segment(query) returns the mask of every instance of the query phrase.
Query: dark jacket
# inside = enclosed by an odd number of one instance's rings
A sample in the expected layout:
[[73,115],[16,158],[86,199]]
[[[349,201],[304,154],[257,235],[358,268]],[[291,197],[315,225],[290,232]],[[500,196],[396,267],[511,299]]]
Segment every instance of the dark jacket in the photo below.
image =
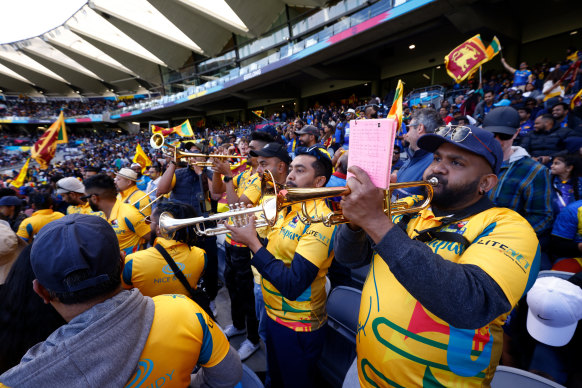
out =
[[532,157],[545,156],[554,156],[567,154],[566,139],[571,130],[567,128],[562,128],[556,126],[549,131],[533,131],[527,134],[523,139],[521,145]]

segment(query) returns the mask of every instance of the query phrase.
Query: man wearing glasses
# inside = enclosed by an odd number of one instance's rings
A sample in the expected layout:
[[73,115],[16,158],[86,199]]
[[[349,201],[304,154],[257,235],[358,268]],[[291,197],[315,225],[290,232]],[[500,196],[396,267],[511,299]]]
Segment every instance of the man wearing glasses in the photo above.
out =
[[76,177],[68,177],[60,179],[57,183],[57,189],[56,193],[62,196],[63,201],[70,205],[67,208],[66,214],[89,214],[103,217],[103,213],[99,212],[95,213],[91,208],[87,200],[83,200],[85,192],[85,188],[82,182],[80,182]]
[[[549,239],[553,221],[553,215],[551,203],[551,182],[549,169],[532,159],[524,148],[512,145],[519,133],[520,120],[518,112],[510,107],[498,107],[485,117],[483,128],[494,135],[496,140],[500,143],[503,153],[503,159],[498,176],[498,184],[489,192],[489,197],[496,205],[509,208],[519,213],[532,225],[544,250],[549,244]],[[545,262],[545,267],[550,266],[549,262]]]
[[503,331],[501,327],[512,308],[534,283],[539,269],[539,247],[535,233],[526,220],[512,210],[494,207],[485,194],[497,184],[497,175],[504,157],[501,148],[490,132],[474,127],[445,127],[439,134],[426,134],[418,140],[419,148],[434,154],[433,160],[424,173],[424,179],[438,178],[431,206],[413,215],[396,216],[391,219],[383,213],[384,192],[375,187],[363,170],[353,166],[349,171],[355,175],[347,181],[352,192],[341,201],[343,213],[352,223],[339,226],[333,245],[338,261],[354,267],[372,262],[370,271],[362,292],[357,339],[357,369],[361,387],[384,386],[489,386],[502,352]]
[[102,211],[105,215],[106,219],[114,229],[120,245],[120,249],[127,254],[134,253],[141,249],[145,248],[145,244],[150,240],[150,227],[144,221],[144,216],[134,207],[129,204],[123,203],[117,196],[117,192],[115,184],[112,178],[103,174],[99,174],[85,180],[85,191],[87,195],[80,198],[87,201],[93,211]]
[[[331,244],[336,226],[327,227],[320,223],[305,225],[300,219],[302,203],[298,203],[282,211],[276,224],[268,234],[265,246],[258,239],[255,227],[254,217],[250,217],[248,225],[243,227],[227,226],[235,240],[246,244],[254,254],[251,262],[262,276],[262,292],[268,317],[266,325],[266,340],[268,369],[267,386],[278,387],[315,387],[318,372],[316,364],[325,340],[326,308],[326,275],[334,254]],[[287,188],[317,188],[324,187],[332,172],[331,159],[316,146],[299,152],[291,164],[286,181]],[[329,214],[330,210],[323,200],[307,201],[309,215]]]

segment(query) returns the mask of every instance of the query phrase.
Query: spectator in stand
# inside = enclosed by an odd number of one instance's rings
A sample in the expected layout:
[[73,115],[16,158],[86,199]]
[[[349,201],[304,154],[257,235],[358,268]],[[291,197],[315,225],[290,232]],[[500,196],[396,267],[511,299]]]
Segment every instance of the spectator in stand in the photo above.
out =
[[582,119],[573,114],[569,112],[570,108],[569,105],[563,102],[559,102],[551,107],[551,113],[559,127],[566,127],[572,129],[582,125]]
[[542,98],[542,94],[539,90],[535,88],[535,86],[532,82],[528,82],[526,85],[525,90],[526,91],[522,93],[522,98],[529,99],[527,98],[532,98],[537,100]]
[[528,106],[524,106],[517,109],[519,115],[520,121],[520,127],[519,134],[518,138],[521,138],[533,130],[533,122],[531,119],[531,110]]
[[555,69],[548,75],[544,83],[542,91],[543,96],[544,108],[549,109],[553,106],[563,98],[565,89],[559,82],[560,78],[562,77],[563,73],[560,69]]
[[287,143],[287,151],[292,159],[293,157],[294,159],[296,149],[298,145],[298,141],[297,136],[294,130],[293,131],[292,129],[287,131],[288,142]]
[[14,232],[17,232],[22,221],[28,217],[21,211],[22,207],[22,200],[15,196],[9,195],[0,198],[0,220],[6,221]]
[[303,127],[299,130],[294,131],[299,137],[299,142],[302,147],[310,148],[318,144],[319,130],[312,125],[308,125]]
[[53,211],[53,202],[49,194],[46,194],[37,192],[30,196],[30,200],[34,211],[30,217],[22,221],[19,227],[17,234],[20,237],[27,243],[31,243],[34,237],[43,227],[49,223],[64,217],[62,213]]
[[545,114],[535,119],[533,130],[523,138],[521,145],[534,159],[545,165],[549,165],[553,157],[567,154],[566,141],[569,131],[567,128],[561,128],[556,122],[553,116],[549,114]]
[[136,172],[138,178],[136,182],[136,185],[139,190],[144,191],[146,190],[148,184],[151,180],[149,176],[146,174],[142,174],[142,166],[138,163],[134,163],[131,165],[131,169]]
[[[434,109],[426,108],[422,108],[413,112],[405,139],[409,144],[407,151],[408,158],[403,164],[397,172],[393,173],[392,181],[401,182],[408,182],[421,180],[425,169],[433,162],[433,155],[429,152],[418,147],[417,142],[420,137],[427,133],[434,133],[437,128],[442,124],[440,117]],[[396,190],[394,194],[397,197],[404,197],[416,194],[422,194],[424,189],[416,186],[411,188]]]
[[582,161],[579,155],[565,155],[563,156],[558,156],[554,158],[550,169],[551,173],[553,193],[553,208],[556,215],[565,207],[574,201],[582,199]]
[[450,123],[453,119],[452,115],[449,114],[449,111],[447,107],[443,106],[441,106],[441,107],[439,110],[439,116],[440,116],[442,121],[447,125]]
[[557,216],[552,229],[550,251],[553,257],[554,264],[552,269],[575,273],[582,271],[582,232],[578,226],[582,219],[582,199],[568,204]]
[[[517,212],[527,220],[534,229],[543,249],[547,247],[549,235],[552,226],[553,214],[551,204],[551,183],[549,171],[546,167],[530,158],[526,150],[518,146],[512,145],[519,132],[519,116],[515,109],[508,107],[500,107],[491,112],[484,121],[483,128],[492,133],[500,144],[503,151],[503,160],[498,176],[498,183],[489,193],[489,197],[497,206],[509,208]],[[544,264],[546,270],[549,266],[549,262]]]
[[402,149],[399,145],[394,145],[392,161],[391,169],[391,173],[397,171],[401,168],[404,163],[404,162],[400,157],[401,152],[402,154]]
[[331,151],[330,153],[333,154],[333,149],[332,147],[334,139],[334,125],[332,121],[324,126],[324,134],[321,139],[320,141],[323,146],[326,150]]
[[525,86],[528,82],[532,82],[533,78],[532,72],[526,68],[528,67],[526,62],[521,62],[518,70],[508,65],[504,58],[501,56],[501,61],[506,70],[510,72],[514,77],[513,82],[513,86],[525,92]]
[[475,120],[476,118],[481,124],[485,117],[494,107],[494,95],[493,91],[488,91],[484,93],[483,101],[479,102],[475,109],[474,116]]

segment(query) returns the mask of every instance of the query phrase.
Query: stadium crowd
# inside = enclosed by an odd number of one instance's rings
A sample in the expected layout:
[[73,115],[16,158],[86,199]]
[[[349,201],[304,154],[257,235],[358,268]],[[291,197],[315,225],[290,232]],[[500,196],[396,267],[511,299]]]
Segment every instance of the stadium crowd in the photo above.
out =
[[101,98],[82,99],[80,98],[75,99],[71,98],[65,99],[44,99],[44,101],[38,98],[34,99],[24,96],[17,98],[7,98],[0,101],[0,117],[24,117],[36,119],[48,119],[56,117],[63,111],[66,117],[86,116],[96,114],[101,114],[127,105],[133,103],[134,99],[126,99],[118,101]]
[[[283,111],[272,115],[268,123],[247,128],[223,127],[178,143],[182,152],[229,155],[231,160],[212,158],[211,168],[194,163],[209,161],[203,157],[178,159],[149,145],[149,134],[88,136],[80,147],[81,156],[52,164],[46,171],[31,166],[26,183],[18,188],[10,186],[18,171],[0,177],[3,257],[0,269],[0,367],[0,382],[13,387],[59,383],[79,387],[88,379],[120,386],[141,377],[135,367],[139,359],[153,360],[148,385],[163,377],[177,386],[234,386],[241,376],[241,363],[265,344],[267,356],[266,386],[320,386],[317,362],[326,343],[326,294],[339,285],[358,286],[351,269],[363,265],[372,265],[362,292],[358,331],[358,361],[345,377],[366,387],[395,381],[402,386],[417,386],[428,382],[489,384],[498,364],[529,370],[566,386],[581,386],[578,319],[582,318],[582,236],[578,226],[582,212],[582,109],[568,104],[580,85],[576,79],[568,89],[557,83],[570,63],[513,68],[503,61],[508,72],[487,76],[481,85],[472,81],[435,105],[404,105],[403,122],[394,147],[391,182],[403,183],[438,178],[431,208],[412,216],[385,217],[381,197],[363,170],[351,169],[356,178],[346,182],[351,120],[386,118],[393,95],[312,107],[302,112]],[[350,186],[351,191],[340,202],[316,200],[305,207],[310,216],[341,208],[353,225],[308,224],[300,204],[289,205],[268,228],[255,226],[255,217],[223,226],[206,220],[204,228],[226,227],[226,237],[197,236],[192,224],[167,235],[161,227],[164,211],[177,219],[205,216],[232,208],[256,206],[261,202],[261,173],[271,171],[274,182],[292,189]],[[229,292],[232,324],[219,329],[215,323],[217,291],[222,282]],[[407,187],[396,191],[391,201],[416,201],[427,193],[420,187]],[[535,281],[539,269],[579,274],[568,281]],[[109,357],[101,373],[90,373],[91,365],[82,355],[93,351]],[[139,142],[153,163],[148,169],[131,160]],[[385,362],[378,346],[394,349],[394,364]],[[554,331],[531,314],[552,314]],[[406,350],[426,359],[422,365],[401,355]],[[420,351],[404,344],[408,337],[425,343]],[[247,336],[237,350],[227,340],[243,334]],[[99,318],[124,317],[115,327]],[[171,366],[162,356],[171,350],[176,364]],[[17,108],[36,114],[48,107]],[[442,348],[443,338],[462,350]],[[72,373],[63,360],[72,360],[78,368]],[[198,319],[193,323],[182,318],[194,311]],[[92,343],[87,338],[98,333],[108,333]],[[58,346],[74,338],[72,349]],[[170,297],[164,294],[183,294],[193,299]],[[76,339],[74,332],[86,332],[88,337]],[[75,278],[74,267],[85,271]],[[186,340],[176,337],[183,330]]]

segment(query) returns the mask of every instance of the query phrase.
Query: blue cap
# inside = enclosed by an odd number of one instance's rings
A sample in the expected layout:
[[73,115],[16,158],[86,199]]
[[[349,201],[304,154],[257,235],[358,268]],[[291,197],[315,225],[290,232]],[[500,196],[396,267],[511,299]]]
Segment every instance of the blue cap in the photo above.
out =
[[[120,252],[118,240],[114,231],[107,221],[95,215],[72,214],[45,225],[36,236],[31,252],[30,259],[33,271],[40,284],[53,292],[73,292],[96,286],[110,280],[109,274],[115,272],[115,268],[120,265]],[[79,270],[87,270],[89,274],[88,278],[75,285],[67,286],[63,281],[69,274]]]
[[0,199],[0,206],[21,206],[22,204],[22,200],[15,196],[5,196],[1,198]]
[[267,133],[273,137],[275,137],[277,136],[277,132],[274,126],[270,125],[265,125],[265,126],[257,130],[259,132],[263,132]]
[[[434,152],[444,143],[448,143],[483,157],[491,166],[494,173],[498,175],[503,159],[503,152],[499,143],[495,138],[493,134],[483,129],[473,126],[467,126],[471,131],[472,135],[470,134],[461,142],[456,142],[450,139],[450,134],[445,137],[433,133],[424,135],[420,137],[417,144],[419,148],[423,149],[430,152]],[[452,129],[450,133],[454,131]]]

